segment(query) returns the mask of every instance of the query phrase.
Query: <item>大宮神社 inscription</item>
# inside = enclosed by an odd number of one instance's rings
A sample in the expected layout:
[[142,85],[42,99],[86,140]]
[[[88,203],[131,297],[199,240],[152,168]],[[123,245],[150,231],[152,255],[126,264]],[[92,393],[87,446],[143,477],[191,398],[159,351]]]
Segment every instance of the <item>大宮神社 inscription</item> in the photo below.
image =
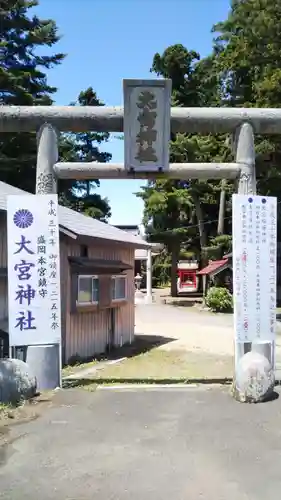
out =
[[135,158],[141,162],[139,163],[157,162],[158,158],[157,159],[156,151],[153,145],[157,139],[157,131],[155,127],[157,115],[157,101],[153,92],[145,91],[140,93],[137,106],[140,110],[137,120],[140,122],[140,130],[136,137],[136,141],[138,145],[138,149]]
[[167,170],[169,166],[170,117],[171,82],[168,80],[144,81],[134,80],[124,80],[124,133],[125,155],[125,168],[129,170],[150,171]]
[[50,344],[60,342],[61,334],[60,289],[59,258],[59,240],[57,195],[31,195],[23,196],[8,196],[8,278],[9,300],[9,333],[11,346]]

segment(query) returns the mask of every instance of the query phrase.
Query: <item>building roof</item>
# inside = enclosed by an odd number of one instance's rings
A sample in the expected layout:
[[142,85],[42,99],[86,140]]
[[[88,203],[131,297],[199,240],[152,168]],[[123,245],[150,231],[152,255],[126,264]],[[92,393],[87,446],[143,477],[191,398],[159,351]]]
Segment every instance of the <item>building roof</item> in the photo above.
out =
[[[149,244],[141,238],[130,233],[119,229],[109,224],[104,223],[63,206],[59,206],[59,223],[60,227],[64,228],[78,236],[85,236],[127,244],[137,248],[149,248],[151,244]],[[0,210],[6,211],[7,197],[9,195],[22,195],[31,194],[27,192],[0,181]]]
[[135,252],[135,260],[139,261],[144,260],[148,259],[147,258],[147,249],[136,249]]
[[[147,248],[145,249],[136,249],[135,252],[135,260],[139,260],[138,261],[147,259]],[[150,243],[150,245],[152,252],[152,256],[154,256],[160,253],[164,245],[156,243]]]
[[119,229],[135,235],[136,236],[140,235],[140,230],[138,225],[115,225],[113,226]]
[[[141,233],[140,226],[136,225],[115,225],[115,227],[123,230],[130,234],[134,234],[132,235],[137,236],[140,238],[145,242],[146,242],[145,235]],[[138,261],[143,261],[147,259],[147,247],[145,248],[140,248],[135,250],[135,260]],[[151,243],[147,246],[151,247],[152,253],[153,257],[154,256],[160,253],[164,246],[163,244],[155,243]]]
[[213,261],[209,263],[206,267],[200,270],[197,274],[198,275],[209,275],[219,271],[222,271],[224,267],[228,264],[228,259],[223,259],[221,260]]

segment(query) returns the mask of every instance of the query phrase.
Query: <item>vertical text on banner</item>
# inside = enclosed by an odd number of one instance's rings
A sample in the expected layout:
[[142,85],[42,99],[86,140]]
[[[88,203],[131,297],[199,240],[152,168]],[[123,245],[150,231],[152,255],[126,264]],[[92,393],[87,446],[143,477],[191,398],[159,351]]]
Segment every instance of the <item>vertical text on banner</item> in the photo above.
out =
[[9,341],[11,346],[37,345],[59,343],[61,339],[60,269],[58,210],[58,202],[57,195],[10,195],[7,200],[8,266],[9,329]]
[[233,284],[234,306],[234,321],[236,342],[263,342],[275,340],[276,322],[276,269],[277,247],[277,201],[275,197],[271,197],[234,194],[233,199]]

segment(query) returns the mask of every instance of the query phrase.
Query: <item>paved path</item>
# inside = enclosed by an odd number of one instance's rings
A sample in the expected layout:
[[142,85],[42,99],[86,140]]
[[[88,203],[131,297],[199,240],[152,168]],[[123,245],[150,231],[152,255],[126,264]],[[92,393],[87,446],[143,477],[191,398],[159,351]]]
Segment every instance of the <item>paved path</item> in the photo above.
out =
[[0,449],[0,499],[9,500],[161,500],[262,500],[279,500],[281,488],[280,459],[281,450],[280,427],[281,399],[266,404],[254,405],[245,405],[234,402],[225,389],[178,389],[121,391],[103,390],[92,393],[81,390],[58,393],[55,405],[36,421],[12,428],[12,444]]
[[[233,355],[233,342],[234,338],[233,327],[233,316],[225,314],[212,314],[208,312],[199,310],[193,307],[178,307],[166,305],[153,304],[151,305],[136,305],[136,333],[147,335],[157,335],[167,338],[173,339],[173,341],[165,343],[161,348],[166,349],[185,349],[191,351],[200,351],[223,355]],[[281,360],[281,335],[277,335],[277,361]],[[278,328],[279,334],[281,327],[279,323]]]

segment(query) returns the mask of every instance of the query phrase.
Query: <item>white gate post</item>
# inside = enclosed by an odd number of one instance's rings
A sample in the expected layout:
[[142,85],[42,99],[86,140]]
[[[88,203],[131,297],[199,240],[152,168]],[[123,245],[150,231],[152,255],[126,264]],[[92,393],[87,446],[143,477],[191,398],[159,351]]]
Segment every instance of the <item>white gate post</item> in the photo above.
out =
[[[56,131],[50,124],[47,123],[42,125],[38,133],[37,139],[38,143],[37,158],[36,185],[36,194],[53,194],[57,192],[56,185],[56,179],[54,173],[53,166],[58,160],[58,139]],[[61,387],[61,344],[54,344],[50,345],[39,345],[27,346],[26,362],[30,365],[37,379],[38,390],[46,390],[53,389],[57,387]]]
[[152,251],[150,247],[147,251],[146,270],[146,303],[152,303]]
[[46,123],[40,127],[37,137],[37,146],[38,144],[37,157],[36,182],[36,194],[53,194],[57,193],[57,184],[53,166],[58,162],[58,137],[56,132],[50,124]]
[[[274,389],[274,350],[275,346],[274,342],[262,343],[254,342],[240,343],[235,340],[235,375],[233,385],[233,395],[238,401],[245,402],[249,401],[256,402],[263,400],[264,396],[269,396]],[[236,162],[241,166],[241,171],[238,183],[238,194],[256,194],[255,150],[253,129],[250,123],[245,123],[237,130],[235,138]],[[249,352],[258,353],[265,357],[264,364],[267,365],[269,360],[271,365],[272,373],[272,381],[269,387],[268,381],[261,382],[263,378],[256,368],[251,363],[250,357],[246,368],[241,369],[241,363],[245,354]],[[239,387],[244,387],[243,392]],[[247,390],[251,385],[251,391]],[[250,398],[246,394],[251,394]]]

